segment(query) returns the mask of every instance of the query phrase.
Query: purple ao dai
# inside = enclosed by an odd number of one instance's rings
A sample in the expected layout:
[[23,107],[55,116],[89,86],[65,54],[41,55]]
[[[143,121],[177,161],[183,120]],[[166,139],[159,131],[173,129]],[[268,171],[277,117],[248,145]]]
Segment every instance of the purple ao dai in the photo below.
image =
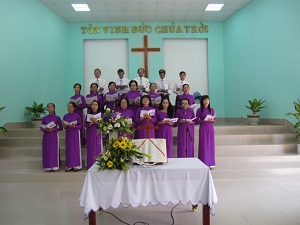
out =
[[47,170],[51,169],[55,170],[59,169],[59,139],[58,132],[62,130],[62,123],[60,117],[54,114],[51,114],[44,117],[43,117],[42,121],[42,125],[46,125],[50,123],[50,122],[54,122],[56,125],[53,131],[49,132],[45,130],[45,129],[41,127],[40,129],[43,133],[42,144],[42,156],[43,168]]
[[[177,158],[194,157],[194,122],[192,122],[192,124],[188,122],[180,122],[180,119],[193,119],[195,116],[194,112],[192,109],[188,108],[188,109],[178,109],[175,115],[175,118],[178,118],[178,124],[177,145]],[[188,153],[186,156],[186,148]]]
[[66,128],[65,141],[66,161],[66,167],[69,168],[75,168],[75,167],[79,169],[82,168],[81,150],[80,135],[80,130],[82,126],[81,120],[80,116],[76,113],[69,113],[65,115],[64,114],[63,120],[69,122],[77,121],[77,123],[75,126],[75,128],[69,127]]
[[[172,158],[173,156],[173,137],[172,128],[174,124],[170,125],[167,123],[166,123],[159,125],[159,130],[156,130],[156,138],[161,138],[166,139],[167,156],[168,158]],[[165,112],[164,112],[157,110],[157,123],[158,123],[166,118],[168,118],[168,114]]]
[[215,137],[213,123],[210,121],[204,121],[205,117],[208,115],[214,115],[215,113],[213,108],[210,108],[210,113],[208,108],[203,108],[203,112],[202,113],[201,108],[199,108],[196,113],[197,119],[197,123],[200,123],[199,130],[199,143],[198,156],[201,161],[208,166],[215,166]]

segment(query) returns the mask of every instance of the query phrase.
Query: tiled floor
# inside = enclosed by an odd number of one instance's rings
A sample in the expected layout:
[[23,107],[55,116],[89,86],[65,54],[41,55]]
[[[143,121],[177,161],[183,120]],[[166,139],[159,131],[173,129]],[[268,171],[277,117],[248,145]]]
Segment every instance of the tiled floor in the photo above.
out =
[[[300,177],[290,177],[283,178],[229,179],[224,180],[220,179],[214,180],[219,201],[216,205],[216,215],[211,218],[211,225],[300,225]],[[89,220],[83,221],[83,211],[80,207],[78,201],[82,186],[82,183],[77,182],[55,183],[0,183],[0,225],[78,225],[83,224],[87,225]],[[146,207],[109,209],[108,211],[114,214],[122,220],[129,224],[139,221],[147,222],[150,225],[172,225],[171,211],[174,206],[154,206],[150,205]],[[195,212],[191,212],[191,206],[180,205],[173,209],[174,225],[186,225],[201,224],[201,207]],[[110,214],[103,213],[97,215],[97,224],[106,225],[117,225],[122,223],[118,221]]]

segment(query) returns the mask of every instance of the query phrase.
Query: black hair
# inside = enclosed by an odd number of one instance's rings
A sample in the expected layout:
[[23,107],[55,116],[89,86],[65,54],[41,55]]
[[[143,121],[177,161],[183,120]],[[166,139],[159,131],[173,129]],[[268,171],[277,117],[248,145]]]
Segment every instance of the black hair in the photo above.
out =
[[[204,103],[202,102],[206,99],[210,99],[208,95],[203,95],[202,94],[200,103],[201,107],[201,112],[203,112],[204,108]],[[211,113],[210,104],[210,103],[209,101],[208,107],[207,107],[210,113]]]
[[[97,102],[98,106],[97,113],[100,113],[101,112],[101,108],[100,104],[98,100],[93,100],[91,104],[91,105],[95,102]],[[93,113],[92,107],[90,107],[90,113]]]
[[70,102],[67,104],[71,104],[74,108],[75,110],[76,108],[76,104],[74,102]]
[[96,71],[99,71],[101,74],[101,70],[98,68],[97,67],[94,71],[94,75]]
[[124,74],[124,70],[122,69],[118,69],[117,73],[119,74],[119,73],[123,72]]
[[129,105],[129,100],[125,97],[121,97],[118,105],[121,110],[121,102],[124,98],[126,100],[127,104],[128,107]]
[[149,106],[153,107],[152,106],[151,99],[148,95],[143,95],[140,102],[140,106],[142,109],[143,105],[142,101],[145,97],[146,98],[149,100]]
[[160,75],[162,73],[166,74],[166,71],[164,69],[160,69],[159,72]]
[[92,85],[96,85],[98,89],[98,87],[99,87],[97,83],[91,83],[90,86],[91,89]]
[[169,105],[167,109],[167,114],[169,118],[173,118],[174,114],[174,107],[171,103],[169,97],[163,97],[160,104],[159,105],[159,109],[161,110],[163,109],[162,102],[163,104],[163,100],[167,99],[169,103]]
[[80,86],[79,87],[81,91],[81,86],[82,88],[81,84],[77,83],[76,82],[73,86],[74,89],[76,86]]
[[140,69],[144,70],[142,71],[145,72],[145,69],[143,68],[138,68],[137,73],[138,73]]
[[116,88],[116,83],[114,81],[110,81],[108,85],[108,87],[112,84],[114,84]]
[[133,82],[134,83],[135,83],[137,87],[138,85],[138,84],[136,80],[131,80],[129,83],[129,88]]
[[188,98],[184,98],[179,100],[182,102],[183,100],[187,100],[189,105],[190,103],[190,102]]
[[50,102],[50,103],[47,104],[47,108],[49,104],[50,105],[53,105],[54,109],[54,114],[56,114],[55,109],[55,104]]

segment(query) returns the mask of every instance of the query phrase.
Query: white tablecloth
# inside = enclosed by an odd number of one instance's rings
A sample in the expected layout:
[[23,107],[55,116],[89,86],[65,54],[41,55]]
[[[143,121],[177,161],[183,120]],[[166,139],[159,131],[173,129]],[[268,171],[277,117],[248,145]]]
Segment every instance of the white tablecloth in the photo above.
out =
[[170,203],[175,204],[181,203],[184,204],[192,203],[194,205],[200,204],[205,205],[209,205],[211,214],[214,215],[214,204],[217,203],[217,196],[211,174],[209,168],[196,158],[174,158],[168,159],[168,163],[161,165],[157,165],[147,168],[137,165],[132,165],[129,171],[126,172],[118,170],[107,171],[98,171],[98,167],[95,163],[87,172],[85,180],[79,200],[81,208],[84,208],[84,213],[87,214],[92,210],[97,211],[100,207],[105,210],[111,207],[116,208],[121,204],[125,207],[131,206],[136,207],[140,205],[146,206],[150,203],[154,205],[160,204],[165,205]]

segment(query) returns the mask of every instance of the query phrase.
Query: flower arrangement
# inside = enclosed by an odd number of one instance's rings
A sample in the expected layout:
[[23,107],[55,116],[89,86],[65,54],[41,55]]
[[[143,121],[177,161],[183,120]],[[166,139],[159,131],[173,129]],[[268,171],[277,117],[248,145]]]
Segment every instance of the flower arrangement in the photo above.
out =
[[114,131],[120,132],[126,134],[133,134],[133,130],[130,129],[130,125],[125,117],[121,117],[119,114],[112,112],[111,111],[109,108],[107,108],[104,113],[104,117],[99,119],[99,130],[104,134],[108,134],[113,132]]
[[101,153],[96,159],[96,163],[99,167],[99,170],[112,170],[116,169],[126,171],[129,169],[128,163],[129,163],[131,158],[134,157],[140,159],[144,157],[152,158],[151,157],[151,156],[147,154],[141,152],[140,150],[129,138],[125,137],[118,137],[120,138],[113,139],[109,142],[109,146],[107,150],[106,151]]

